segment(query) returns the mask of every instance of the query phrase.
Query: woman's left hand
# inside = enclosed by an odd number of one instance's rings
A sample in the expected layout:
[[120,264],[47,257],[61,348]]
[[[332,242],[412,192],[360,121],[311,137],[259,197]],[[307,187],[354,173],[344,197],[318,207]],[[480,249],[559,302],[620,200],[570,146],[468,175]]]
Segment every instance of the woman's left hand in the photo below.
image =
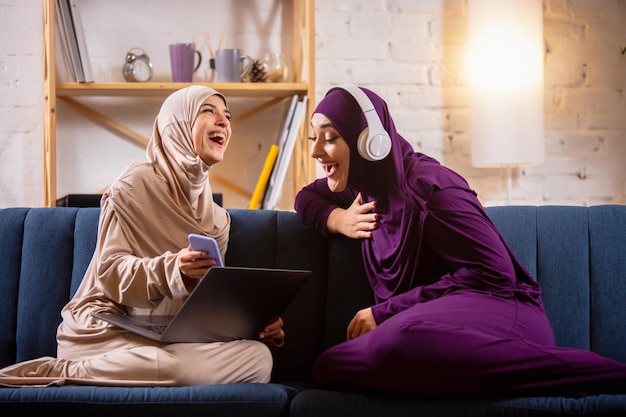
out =
[[371,307],[359,310],[349,324],[347,330],[347,339],[349,340],[355,338],[364,334],[372,330],[377,327],[372,311]]
[[277,347],[281,347],[284,345],[285,337],[285,333],[282,328],[284,324],[282,318],[279,317],[276,321],[265,327],[264,331],[260,333],[259,338],[265,343]]

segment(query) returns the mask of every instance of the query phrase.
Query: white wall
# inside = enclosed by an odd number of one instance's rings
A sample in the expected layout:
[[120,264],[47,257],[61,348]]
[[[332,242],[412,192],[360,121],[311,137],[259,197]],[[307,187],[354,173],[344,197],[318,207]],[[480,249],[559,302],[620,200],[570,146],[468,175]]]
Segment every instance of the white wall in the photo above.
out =
[[[500,170],[472,168],[470,161],[468,89],[464,63],[467,41],[466,0],[316,0],[316,87],[318,100],[332,84],[348,81],[367,86],[382,95],[388,102],[400,133],[414,144],[415,149],[434,156],[467,178],[485,205],[504,204],[506,197],[505,178]],[[514,170],[512,204],[549,204],[590,205],[606,203],[626,204],[626,58],[619,53],[626,44],[626,2],[618,0],[544,0],[546,152],[546,162],[542,167]],[[255,57],[269,50],[287,49],[289,39],[279,37],[286,24],[272,0],[236,0],[223,2],[146,0],[82,0],[83,23],[97,81],[121,81],[121,64],[128,48],[141,45],[148,52],[157,68],[155,80],[169,80],[168,42],[193,41],[205,49],[202,32],[208,29],[215,45],[221,30],[229,34],[225,46],[241,47]],[[41,1],[37,0],[0,0],[0,23],[3,29],[0,45],[0,206],[42,206],[42,81]],[[94,193],[108,184],[130,161],[145,160],[143,149],[93,125],[59,102],[58,197],[68,193]],[[236,137],[219,169],[227,176],[252,191],[267,148],[276,135],[270,131],[281,123],[279,111],[262,115]],[[132,100],[103,100],[97,107],[111,117],[128,122],[136,131],[148,135],[160,101],[148,103]],[[235,197],[224,203],[231,207],[246,207],[248,199]],[[290,209],[292,196],[287,195],[280,208]],[[132,18],[143,15],[152,17],[143,21]]]

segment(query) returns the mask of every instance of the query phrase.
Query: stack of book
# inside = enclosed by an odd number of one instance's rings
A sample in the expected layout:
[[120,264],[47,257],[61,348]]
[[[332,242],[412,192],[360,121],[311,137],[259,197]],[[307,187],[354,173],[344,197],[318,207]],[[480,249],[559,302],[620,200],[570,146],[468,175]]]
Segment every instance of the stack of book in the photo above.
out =
[[293,152],[299,129],[304,116],[308,97],[304,96],[301,100],[295,94],[291,100],[290,107],[286,117],[283,129],[277,145],[272,145],[268,153],[266,160],[249,205],[248,209],[275,209],[286,175]]
[[78,7],[78,0],[56,0],[56,12],[57,26],[59,29],[59,37],[64,60],[73,81],[82,83],[93,82],[94,80],[81,20]]

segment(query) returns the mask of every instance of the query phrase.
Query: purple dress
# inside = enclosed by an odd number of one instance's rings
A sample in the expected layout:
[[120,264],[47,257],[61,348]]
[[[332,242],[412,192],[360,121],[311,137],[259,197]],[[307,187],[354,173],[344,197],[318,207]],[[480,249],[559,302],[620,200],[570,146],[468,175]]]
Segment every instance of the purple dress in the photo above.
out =
[[397,133],[385,102],[371,91],[364,89],[392,140],[392,153],[382,161],[371,162],[359,157],[355,140],[367,124],[355,100],[342,89],[330,90],[314,112],[324,114],[347,142],[351,150],[348,188],[339,193],[330,192],[325,178],[317,180],[302,189],[296,197],[295,209],[308,224],[327,236],[326,220],[335,207],[348,208],[360,191],[365,202],[375,200],[379,226],[371,238],[362,240],[362,251],[367,277],[376,299],[372,310],[377,327],[368,333],[330,348],[318,358],[314,371],[315,380],[321,384],[337,387],[431,394],[460,394],[514,392],[534,392],[579,395],[596,390],[626,392],[626,365],[585,350],[557,346],[542,303],[540,287],[516,258],[490,219],[473,191],[462,177],[426,155],[414,152],[410,144]]

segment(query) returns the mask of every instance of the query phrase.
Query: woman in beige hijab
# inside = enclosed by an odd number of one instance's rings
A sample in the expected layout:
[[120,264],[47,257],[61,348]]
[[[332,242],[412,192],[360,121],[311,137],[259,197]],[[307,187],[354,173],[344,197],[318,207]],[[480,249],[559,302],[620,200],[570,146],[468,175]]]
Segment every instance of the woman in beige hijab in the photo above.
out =
[[0,385],[21,385],[68,383],[98,385],[160,385],[167,386],[269,381],[273,362],[267,344],[279,346],[285,341],[280,318],[259,335],[262,341],[240,340],[227,342],[162,344],[110,325],[92,317],[92,313],[117,312],[140,314],[169,315],[179,310],[188,295],[215,260],[201,258],[203,254],[189,248],[187,242],[188,233],[209,235],[217,240],[223,256],[226,252],[230,225],[229,213],[214,202],[207,176],[210,167],[222,160],[231,136],[230,115],[224,95],[206,86],[192,86],[175,92],[165,100],[155,122],[152,136],[147,148],[147,162],[131,164],[103,195],[96,250],[79,289],[62,311],[63,320],[57,331],[58,358],[45,357],[16,364],[0,370]]

